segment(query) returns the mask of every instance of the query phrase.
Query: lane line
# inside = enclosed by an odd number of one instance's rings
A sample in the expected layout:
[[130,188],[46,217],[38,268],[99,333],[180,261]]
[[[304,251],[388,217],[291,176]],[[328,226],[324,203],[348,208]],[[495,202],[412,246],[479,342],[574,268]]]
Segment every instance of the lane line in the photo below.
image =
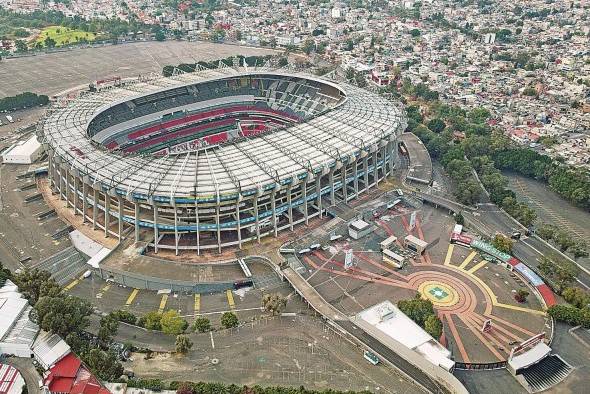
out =
[[465,348],[463,344],[460,336],[454,322],[453,322],[451,314],[446,313],[442,315],[444,316],[448,324],[452,334],[455,340],[455,343],[461,354],[464,363],[470,363],[470,359]]
[[168,294],[163,294],[161,299],[158,311],[158,313],[162,314],[167,303],[168,298]]
[[473,251],[465,258],[465,259],[458,268],[460,269],[464,269],[475,257],[477,254],[477,252]]
[[226,295],[230,309],[233,310],[235,309],[235,303],[233,295],[231,290],[227,289],[229,290],[226,290]]
[[80,277],[74,280],[69,284],[65,287],[64,286],[64,291],[68,291],[70,290],[78,284],[83,278],[83,276]]
[[213,337],[212,331],[210,331],[210,337],[212,349],[215,349],[215,345]]
[[139,291],[139,289],[135,289],[137,288],[133,289],[128,298],[125,304],[125,306],[130,306],[132,302],[133,302],[137,295]]
[[197,294],[194,294],[194,315],[195,317],[199,314],[201,305],[201,296],[199,293],[195,293]]
[[444,261],[444,265],[447,266],[451,265],[451,260],[454,249],[454,244],[449,244],[446,256]]
[[472,274],[476,272],[478,270],[484,266],[488,263],[486,260],[483,260],[477,264],[473,267],[466,272],[468,272]]

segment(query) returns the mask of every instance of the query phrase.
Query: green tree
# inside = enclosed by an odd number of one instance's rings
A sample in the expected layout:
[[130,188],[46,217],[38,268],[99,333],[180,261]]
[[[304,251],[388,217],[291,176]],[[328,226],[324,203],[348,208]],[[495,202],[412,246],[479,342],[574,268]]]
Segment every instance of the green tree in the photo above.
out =
[[424,326],[425,331],[429,333],[435,340],[439,340],[442,334],[443,330],[443,326],[441,321],[436,314],[432,314],[427,317],[425,321]]
[[25,52],[28,50],[28,46],[25,41],[21,40],[16,40],[15,43],[16,48],[17,52]]
[[575,245],[575,242],[568,231],[558,230],[554,235],[554,239],[557,244],[562,252],[564,252]]
[[56,297],[61,292],[61,288],[51,276],[49,272],[36,269],[26,269],[14,275],[14,283],[18,286],[19,290],[29,301],[34,306],[41,297]]
[[38,324],[43,330],[50,331],[59,335],[64,338],[70,333],[75,332],[79,332],[87,327],[89,323],[89,317],[94,309],[88,301],[69,295],[65,296],[61,295],[55,297],[47,296],[41,297],[34,307]]
[[7,280],[12,278],[12,274],[10,270],[4,267],[2,263],[0,261],[0,287],[3,286],[6,281]]
[[155,37],[156,41],[160,41],[160,42],[165,40],[166,38],[165,34],[163,30],[159,30],[155,33]]
[[207,332],[211,330],[211,325],[210,320],[205,317],[201,316],[196,318],[193,324],[193,330],[196,332],[202,333]]
[[429,316],[434,314],[434,311],[432,302],[421,298],[420,294],[417,294],[414,299],[404,300],[400,300],[398,303],[398,308],[411,319],[420,326],[424,328],[426,320]]
[[222,314],[221,319],[221,325],[225,328],[233,328],[238,326],[239,325],[239,321],[235,313],[231,312],[226,312]]
[[163,315],[155,311],[153,311],[148,313],[139,319],[139,325],[144,327],[144,328],[157,331],[162,330],[161,320]]
[[427,127],[432,131],[436,133],[439,133],[443,131],[446,127],[446,125],[443,120],[442,120],[438,118],[433,118],[435,119],[432,119],[428,122]]
[[177,311],[173,310],[168,310],[162,314],[160,322],[162,331],[167,334],[176,335],[180,334],[184,332],[188,326],[188,323],[181,317]]
[[580,258],[581,257],[588,257],[589,255],[587,248],[587,244],[583,241],[576,241],[569,249],[576,259]]
[[176,352],[181,354],[185,354],[192,348],[193,344],[193,343],[188,336],[184,335],[177,335],[176,337],[175,344],[175,348]]
[[262,299],[262,304],[265,310],[272,313],[272,315],[280,314],[285,308],[287,303],[287,299],[279,293],[271,294],[266,293]]
[[107,315],[102,317],[100,321],[100,327],[98,333],[99,339],[105,343],[109,343],[116,334],[118,330],[119,325],[119,321],[115,313],[111,311],[111,313]]
[[46,48],[54,48],[56,45],[57,44],[55,40],[48,36],[47,36],[44,41],[44,44]]
[[112,352],[106,352],[97,348],[93,348],[82,355],[82,359],[87,366],[93,371],[100,380],[113,381],[119,379],[123,373],[123,366],[117,360],[117,356]]
[[454,215],[454,216],[456,223],[460,225],[464,225],[465,224],[464,215],[463,217],[462,212],[459,212]]
[[512,252],[513,242],[510,238],[507,237],[502,234],[496,234],[493,239],[492,241],[492,245],[497,249],[502,252],[510,254]]
[[577,287],[568,287],[562,291],[562,295],[566,302],[567,302],[578,308],[585,308],[590,306],[590,294],[587,292]]

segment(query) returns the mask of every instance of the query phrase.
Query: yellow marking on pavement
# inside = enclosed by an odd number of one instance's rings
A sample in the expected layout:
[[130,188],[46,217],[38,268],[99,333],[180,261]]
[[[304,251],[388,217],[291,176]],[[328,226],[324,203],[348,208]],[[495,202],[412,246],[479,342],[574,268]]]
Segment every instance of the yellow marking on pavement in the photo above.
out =
[[445,267],[446,266],[450,265],[453,252],[454,248],[454,244],[449,244],[447,252],[444,263]]
[[469,273],[474,273],[479,269],[481,268],[488,263],[486,260],[482,260],[482,261],[475,265],[475,266],[468,270]]
[[128,306],[133,302],[137,295],[139,291],[139,289],[133,289],[128,298],[125,305]]
[[158,313],[163,313],[165,307],[168,299],[168,294],[163,294],[161,299],[158,311]]
[[233,309],[235,308],[235,304],[232,292],[231,290],[227,290],[226,293],[227,298],[228,302],[229,305],[231,309]]
[[200,293],[199,295],[198,293],[194,295],[194,311],[195,317],[200,311],[200,306],[201,300]]
[[63,290],[68,291],[77,285],[83,278],[83,276],[80,277],[72,281],[72,282],[63,288],[65,289]]
[[494,303],[495,306],[513,310],[518,311],[525,312],[533,314],[543,315],[547,314],[543,311],[541,311],[523,307],[515,306],[507,304],[499,303]]
[[477,252],[473,251],[467,256],[463,262],[459,267],[459,269],[463,269],[474,259],[477,254]]
[[101,293],[102,291],[103,293],[109,290],[111,286],[111,285],[112,284],[108,283],[101,289]]

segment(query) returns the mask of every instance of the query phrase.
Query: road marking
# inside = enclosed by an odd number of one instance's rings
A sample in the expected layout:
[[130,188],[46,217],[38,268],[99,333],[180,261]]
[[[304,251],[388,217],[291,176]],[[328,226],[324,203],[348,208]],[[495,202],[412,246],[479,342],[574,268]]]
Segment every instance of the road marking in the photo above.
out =
[[137,295],[139,291],[139,289],[133,289],[128,298],[125,304],[125,306],[130,306],[132,302],[133,302]]
[[109,282],[108,284],[104,286],[101,290],[102,293],[103,291],[103,293],[108,291],[110,289],[111,285]]
[[463,269],[474,259],[477,254],[477,252],[473,251],[468,255],[459,267],[459,269]]
[[451,259],[453,252],[454,248],[454,244],[449,244],[447,252],[444,263],[445,266],[449,266],[451,263]]
[[231,310],[235,309],[235,303],[232,292],[231,290],[227,290],[226,292],[227,300]]
[[198,294],[194,294],[194,314],[195,316],[199,314],[200,310],[201,297],[200,294],[196,293]]
[[83,278],[83,276],[80,277],[74,280],[69,284],[65,287],[64,288],[65,291],[69,291],[70,290],[78,284]]
[[163,313],[165,307],[168,299],[168,294],[163,294],[161,299],[158,311],[158,313]]
[[210,335],[211,343],[212,348],[215,349],[215,345],[213,337],[212,331],[210,331]]
[[500,303],[495,303],[494,305],[498,307],[524,312],[530,313],[532,314],[545,315],[547,314],[543,311],[536,310],[512,305]]
[[482,260],[482,261],[475,265],[475,266],[468,270],[469,273],[474,273],[479,269],[483,267],[483,266],[487,264],[487,262],[486,260]]

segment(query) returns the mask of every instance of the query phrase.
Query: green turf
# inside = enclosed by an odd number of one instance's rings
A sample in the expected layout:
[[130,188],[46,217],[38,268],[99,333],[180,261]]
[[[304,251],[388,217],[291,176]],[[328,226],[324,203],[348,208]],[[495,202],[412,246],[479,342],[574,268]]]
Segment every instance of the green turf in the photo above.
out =
[[77,30],[64,27],[60,26],[50,26],[43,29],[35,41],[36,43],[40,42],[45,45],[44,40],[49,37],[56,41],[56,46],[61,46],[75,43],[79,40],[85,39],[90,42],[95,40],[97,34],[89,32],[85,32],[81,30]]

